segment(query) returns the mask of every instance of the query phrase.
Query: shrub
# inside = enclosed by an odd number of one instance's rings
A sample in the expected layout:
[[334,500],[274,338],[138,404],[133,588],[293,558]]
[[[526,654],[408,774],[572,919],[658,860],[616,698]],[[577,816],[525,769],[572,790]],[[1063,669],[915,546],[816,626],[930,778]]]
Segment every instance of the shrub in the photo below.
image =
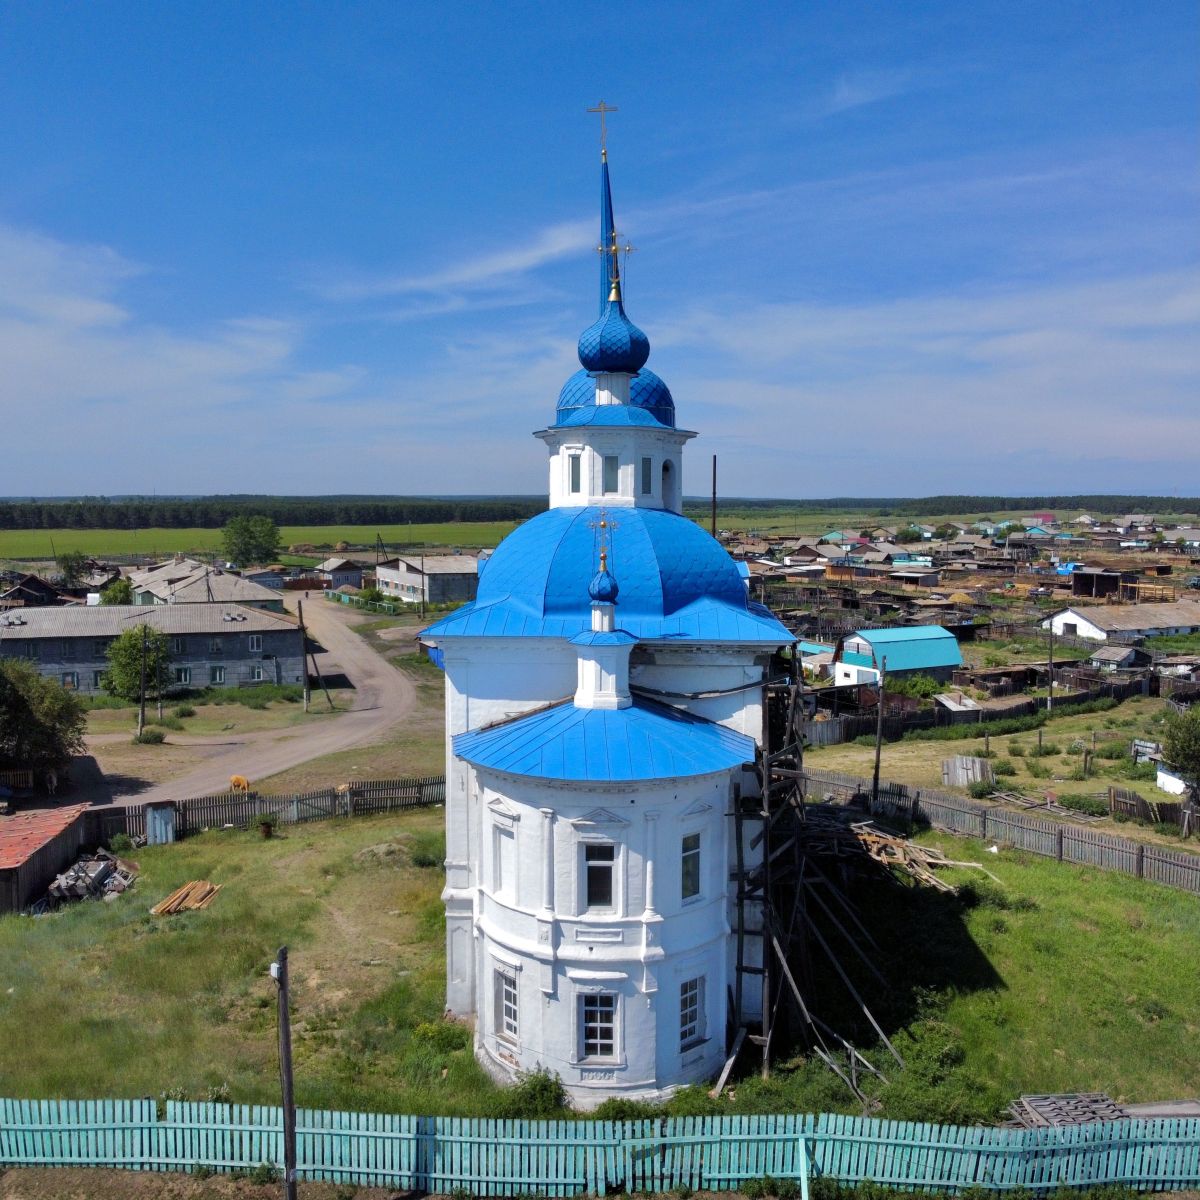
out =
[[1079,782],[1084,781],[1088,778],[1088,774],[1082,764],[1073,768],[1068,775],[1067,778],[1073,781]]
[[443,867],[446,851],[444,831],[429,831],[419,833],[413,837],[408,849],[409,859],[413,866],[424,868]]
[[196,715],[196,711],[194,707],[188,704],[181,704],[176,706],[173,710],[175,717],[182,719],[192,717]]
[[701,1116],[714,1115],[727,1111],[727,1107],[719,1100],[709,1095],[706,1089],[690,1084],[676,1092],[668,1101],[665,1107],[668,1116]]
[[994,790],[994,784],[986,781],[976,781],[969,784],[968,789],[968,793],[973,797],[979,799],[985,798],[991,795]]
[[1026,761],[1026,769],[1031,777],[1042,779],[1049,778],[1051,774],[1050,768],[1044,764],[1040,763],[1035,758]]
[[662,1115],[662,1108],[649,1103],[618,1097],[610,1097],[595,1108],[591,1115],[599,1120],[616,1121],[629,1121],[655,1118]]
[[1023,757],[1026,752],[1025,747],[1019,742],[1013,741],[1008,744],[1009,754],[1014,757]]
[[414,1037],[419,1040],[425,1042],[444,1054],[467,1048],[470,1041],[470,1032],[465,1026],[450,1020],[442,1020],[419,1023],[414,1030]]
[[251,823],[254,826],[261,826],[265,825],[272,828],[278,823],[278,815],[270,812],[261,812],[256,814]]
[[497,1095],[496,1116],[512,1119],[544,1119],[559,1116],[567,1106],[566,1092],[559,1077],[543,1069],[522,1076],[518,1083]]
[[131,838],[126,834],[122,833],[118,833],[111,838],[108,844],[108,848],[112,854],[121,854],[131,852],[134,848],[134,844]]
[[1109,807],[1107,802],[1096,797],[1083,794],[1067,794],[1059,796],[1057,802],[1065,808],[1091,815],[1100,816],[1109,816]]
[[166,735],[164,730],[160,728],[147,728],[140,734],[135,734],[131,741],[135,744],[142,744],[153,745],[162,744],[165,740]]
[[1097,758],[1113,761],[1118,761],[1129,757],[1129,744],[1122,740],[1109,740],[1100,744],[1095,752]]
[[280,1176],[278,1169],[271,1163],[264,1162],[248,1171],[247,1180],[254,1185],[267,1185],[277,1182]]
[[1012,776],[1016,774],[1016,767],[1010,760],[1003,758],[997,758],[992,764],[993,773],[997,776]]
[[164,716],[156,718],[149,718],[146,724],[176,731],[181,731],[184,727],[181,721],[174,717],[170,716]]
[[1032,752],[1035,756],[1042,757],[1054,757],[1059,755],[1060,750],[1057,744],[1050,741],[1044,741],[1042,745],[1033,747]]
[[876,741],[875,735],[870,734],[866,734],[858,736],[854,739],[853,744],[863,746],[874,746]]

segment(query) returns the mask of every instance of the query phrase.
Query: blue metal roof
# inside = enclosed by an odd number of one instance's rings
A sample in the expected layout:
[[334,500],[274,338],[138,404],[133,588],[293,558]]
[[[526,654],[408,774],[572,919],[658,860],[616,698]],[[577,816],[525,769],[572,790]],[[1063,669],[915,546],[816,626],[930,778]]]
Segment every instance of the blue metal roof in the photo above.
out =
[[631,707],[615,710],[581,709],[568,702],[486,730],[461,733],[453,739],[454,753],[474,765],[528,777],[579,782],[630,782],[698,776],[733,769],[754,758],[755,744],[753,738],[661,705],[637,699]]
[[578,346],[578,356],[583,368],[593,372],[616,372],[635,373],[645,365],[650,353],[649,339],[625,314],[622,301],[618,298],[610,300],[601,316],[580,335]]
[[748,601],[745,586],[729,554],[696,523],[666,510],[628,508],[604,509],[593,507],[551,509],[524,523],[498,546],[480,577],[476,600],[432,625],[425,633],[435,639],[461,636],[572,637],[591,628],[591,602],[586,589],[596,567],[600,519],[607,519],[608,563],[621,584],[616,611],[620,627],[642,640],[666,638],[702,642],[746,642],[779,645],[792,641],[791,634],[761,605]]
[[[647,410],[661,425],[675,427],[675,410],[673,398],[665,382],[650,369],[644,367],[630,379],[630,407]],[[560,392],[557,404],[558,424],[579,424],[566,419],[577,409],[595,410],[595,379],[588,371],[581,369],[568,378]]]
[[917,670],[962,665],[962,655],[956,638],[948,630],[936,625],[858,631],[843,639],[839,646],[851,639],[861,639],[871,645],[875,656],[846,651],[840,655],[843,661],[861,666],[877,666],[885,657],[887,672]]
[[573,636],[570,640],[573,645],[582,646],[623,646],[637,642],[637,638],[623,630],[603,631],[595,631],[589,630]]
[[674,426],[666,426],[649,410],[622,404],[613,404],[578,408],[561,413],[553,428],[570,428],[588,426],[630,426],[660,428]]

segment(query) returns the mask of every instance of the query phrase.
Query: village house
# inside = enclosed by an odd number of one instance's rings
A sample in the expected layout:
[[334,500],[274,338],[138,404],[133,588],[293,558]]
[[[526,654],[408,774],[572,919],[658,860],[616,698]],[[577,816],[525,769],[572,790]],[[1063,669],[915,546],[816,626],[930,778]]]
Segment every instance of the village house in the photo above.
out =
[[34,574],[25,574],[7,589],[0,593],[0,608],[59,606],[72,603],[71,598],[65,595],[54,585]]
[[1113,638],[1119,640],[1200,632],[1200,598],[1167,603],[1067,607],[1052,614],[1041,622],[1042,628],[1049,628],[1058,636],[1073,636],[1104,641]]
[[283,612],[283,604],[277,589],[265,587],[240,575],[191,559],[179,557],[147,569],[131,572],[130,577],[135,605],[209,603],[236,604],[278,612]]
[[877,683],[882,669],[888,677],[921,674],[940,680],[949,680],[955,668],[962,666],[961,650],[953,634],[938,624],[861,631],[841,637],[835,649],[833,667],[835,685]]
[[126,630],[144,624],[167,635],[172,685],[179,690],[209,686],[251,686],[264,683],[299,683],[303,681],[304,651],[302,631],[292,618],[245,606],[217,603],[48,607],[0,612],[0,657],[27,660],[44,676],[58,680],[66,689],[89,693],[102,692],[108,645]]
[[363,570],[361,565],[351,560],[339,557],[330,557],[315,567],[315,574],[329,590],[335,590],[347,586],[361,589],[363,582]]
[[443,603],[466,602],[475,599],[482,564],[471,554],[398,557],[379,564],[376,569],[377,588],[388,598],[414,603]]

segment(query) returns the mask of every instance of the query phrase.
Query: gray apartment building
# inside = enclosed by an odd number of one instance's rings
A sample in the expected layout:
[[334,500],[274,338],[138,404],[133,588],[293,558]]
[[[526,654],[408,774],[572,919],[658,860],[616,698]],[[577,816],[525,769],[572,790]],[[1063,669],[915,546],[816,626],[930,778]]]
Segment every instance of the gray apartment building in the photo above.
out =
[[0,658],[23,658],[35,665],[41,674],[56,679],[65,687],[87,693],[101,692],[108,645],[125,630],[145,624],[168,637],[173,687],[179,690],[209,686],[251,686],[264,683],[299,683],[303,681],[304,658],[303,634],[294,618],[233,604],[196,604],[25,608],[0,612]]
[[478,561],[474,555],[452,555],[401,556],[376,565],[376,585],[387,599],[418,603],[423,599],[427,603],[466,602],[475,599],[478,586]]

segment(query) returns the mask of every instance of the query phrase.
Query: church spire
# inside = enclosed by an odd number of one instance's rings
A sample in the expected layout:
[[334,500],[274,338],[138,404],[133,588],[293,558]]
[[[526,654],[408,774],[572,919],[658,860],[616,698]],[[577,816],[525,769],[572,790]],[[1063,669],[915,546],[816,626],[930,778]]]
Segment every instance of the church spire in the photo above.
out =
[[612,275],[614,259],[613,252],[617,238],[614,219],[609,171],[606,150],[602,150],[601,185],[601,208],[600,239],[597,249],[600,259],[600,275],[599,314],[603,315],[613,287]]

